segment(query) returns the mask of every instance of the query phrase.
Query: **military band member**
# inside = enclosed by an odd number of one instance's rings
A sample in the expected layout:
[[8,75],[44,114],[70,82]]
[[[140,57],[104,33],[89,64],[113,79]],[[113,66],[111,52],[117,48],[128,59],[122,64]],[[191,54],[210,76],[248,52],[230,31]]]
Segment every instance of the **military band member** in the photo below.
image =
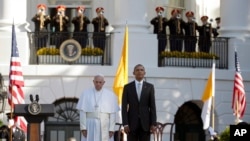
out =
[[[9,136],[10,134],[11,129],[12,131],[12,141],[25,141],[26,139],[25,132],[21,129],[16,121],[17,121],[17,116],[13,114],[13,116],[11,119],[11,113],[8,113],[6,114],[8,119],[9,125],[8,123],[9,131]],[[9,137],[10,139],[10,136]]]
[[102,49],[103,50],[105,50],[105,46],[106,36],[105,34],[106,28],[109,24],[108,21],[104,16],[104,9],[103,7],[100,7],[96,8],[97,17],[95,17],[92,21],[93,27],[94,25],[93,41],[94,47],[98,47]]
[[168,20],[168,24],[170,32],[170,51],[177,51],[181,52],[182,51],[183,39],[183,31],[185,24],[185,23],[181,18],[180,14],[180,10],[176,9],[173,9],[171,12],[172,17]]
[[90,22],[89,18],[84,15],[85,9],[85,7],[84,6],[81,6],[77,7],[77,16],[72,19],[72,23],[74,24],[74,31],[73,38],[79,42],[82,47],[82,48],[86,47],[88,38],[88,34],[87,25],[91,23]]
[[214,37],[218,37],[219,34],[218,31],[220,28],[221,19],[222,18],[219,17],[215,18],[216,24],[216,28],[214,28],[215,35],[214,36]]
[[219,30],[220,28],[221,19],[222,18],[219,17],[215,18],[216,24],[216,29]]
[[55,43],[57,48],[59,48],[62,42],[66,40],[68,37],[68,26],[69,20],[68,16],[65,15],[65,13],[66,7],[64,5],[60,5],[58,6],[57,7],[57,13],[52,19],[52,28],[53,28],[55,33],[52,40],[54,40],[54,44]]
[[157,15],[158,16],[154,17],[151,21],[151,25],[152,24],[154,28],[153,30],[154,34],[157,34],[158,42],[158,54],[160,55],[161,52],[165,50],[167,42],[166,30],[167,22],[167,18],[163,17],[164,8],[160,6],[158,8],[157,6],[155,10]]
[[212,43],[211,41],[212,35],[212,33],[214,37],[215,36],[218,34],[212,29],[212,25],[208,22],[208,16],[202,16],[201,18],[202,24],[203,25],[198,27],[199,37],[198,46],[199,44],[199,50],[200,52],[204,52],[209,53]]
[[40,4],[38,5],[37,6],[37,12],[33,18],[31,19],[34,23],[35,27],[35,45],[37,48],[46,47],[47,42],[48,38],[48,25],[51,21],[50,16],[48,15],[46,15],[46,5],[44,4]]
[[187,52],[195,52],[196,44],[197,40],[196,35],[196,30],[198,29],[198,25],[195,21],[194,14],[192,11],[190,11],[186,12],[186,14],[187,22],[186,22],[184,30],[185,30],[185,42],[184,44],[186,53]]

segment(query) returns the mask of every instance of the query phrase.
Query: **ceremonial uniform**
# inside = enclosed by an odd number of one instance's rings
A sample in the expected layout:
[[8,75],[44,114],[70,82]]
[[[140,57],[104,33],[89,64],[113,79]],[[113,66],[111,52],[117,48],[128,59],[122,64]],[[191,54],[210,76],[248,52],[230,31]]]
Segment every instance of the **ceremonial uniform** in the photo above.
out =
[[88,38],[88,34],[87,25],[90,24],[90,20],[84,15],[85,8],[82,6],[80,6],[77,8],[78,16],[77,16],[72,19],[72,23],[74,24],[74,31],[73,38],[79,42],[82,47],[82,48],[86,47]]
[[180,11],[177,9],[173,9],[171,13],[172,17],[168,20],[168,24],[170,32],[170,51],[177,51],[181,52],[182,51],[183,39],[183,31],[185,24],[185,22],[181,19],[180,15]]
[[68,35],[69,36],[67,32],[68,32],[68,26],[69,20],[68,16],[65,15],[65,13],[66,7],[64,5],[61,5],[57,6],[57,15],[55,15],[52,19],[52,26],[54,30],[55,33],[52,38],[52,43],[54,43],[58,49],[60,47],[61,43],[67,39],[68,39]]
[[13,130],[13,136],[12,141],[25,141],[25,135],[24,131],[17,127],[14,127]]
[[160,55],[162,51],[164,51],[166,47],[167,41],[166,29],[167,23],[167,18],[163,17],[162,15],[164,11],[164,8],[162,7],[156,7],[156,10],[155,8],[157,15],[156,17],[155,17],[150,21],[154,28],[153,31],[154,29],[154,34],[157,34],[158,42],[158,55]]
[[219,34],[218,31],[220,29],[220,25],[221,19],[222,18],[218,17],[215,19],[216,23],[216,28],[214,28],[214,33],[215,33],[214,37],[218,37]]
[[0,128],[5,130],[4,136],[3,138],[7,140],[5,141],[9,141],[10,139],[11,131],[12,129],[12,141],[25,141],[26,139],[25,133],[22,129],[18,127],[16,122],[17,118],[17,116],[13,115],[13,119],[9,118],[11,117],[10,114],[12,113],[8,113],[6,114],[7,116],[9,121],[9,125],[7,126],[3,126]]
[[92,23],[94,27],[93,40],[94,47],[98,47],[102,49],[104,52],[105,48],[106,34],[105,32],[106,30],[106,26],[110,25],[109,24],[108,21],[103,15],[104,11],[102,10],[105,10],[101,7],[99,7],[96,9],[96,13],[99,15],[93,19],[92,22]]
[[198,30],[198,25],[194,20],[194,13],[192,11],[188,11],[187,13],[186,11],[186,16],[188,20],[185,24],[184,31],[185,29],[185,43],[184,41],[185,51],[188,52],[195,52],[196,44],[197,40],[196,33],[197,28]]
[[198,27],[199,37],[198,46],[199,44],[199,50],[200,52],[204,52],[209,53],[212,43],[212,41],[211,43],[212,33],[215,37],[216,36],[216,32],[213,31],[212,26],[211,24],[207,22],[208,20],[208,16],[202,16],[201,19],[203,23],[203,25]]
[[42,4],[38,4],[40,5],[37,5],[37,15],[36,13],[32,19],[30,19],[34,22],[35,28],[35,33],[34,35],[35,45],[37,48],[46,47],[48,38],[48,28],[47,30],[48,25],[51,21],[50,16],[45,14],[46,5]]
[[[17,127],[13,127],[12,130],[13,131],[12,134],[12,141],[25,141],[25,134],[23,130]],[[10,128],[8,126],[4,125],[0,127],[0,140],[6,139],[4,140],[6,141],[10,141]]]
[[6,139],[4,140],[9,141],[10,134],[9,129],[9,127],[5,125],[2,125],[0,128],[0,140]]

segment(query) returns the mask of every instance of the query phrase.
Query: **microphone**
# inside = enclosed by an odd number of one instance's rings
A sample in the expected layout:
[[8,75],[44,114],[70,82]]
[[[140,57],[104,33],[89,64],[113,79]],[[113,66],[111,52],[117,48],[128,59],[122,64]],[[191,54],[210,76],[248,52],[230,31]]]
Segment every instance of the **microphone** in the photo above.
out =
[[33,102],[34,101],[33,96],[34,95],[30,94],[30,101]]
[[37,93],[36,98],[37,103],[39,100],[39,95]]

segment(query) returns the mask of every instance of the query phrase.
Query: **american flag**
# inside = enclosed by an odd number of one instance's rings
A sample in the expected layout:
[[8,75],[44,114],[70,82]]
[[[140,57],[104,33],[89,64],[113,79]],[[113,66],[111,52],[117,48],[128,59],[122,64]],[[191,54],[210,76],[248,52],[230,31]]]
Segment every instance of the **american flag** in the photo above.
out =
[[[15,104],[23,104],[25,103],[24,98],[24,93],[22,89],[23,85],[24,87],[24,82],[21,65],[19,54],[17,46],[16,39],[15,27],[16,26],[12,25],[12,40],[11,55],[10,64],[9,81],[10,79],[9,86],[9,91],[8,100],[9,104],[11,107],[11,109],[13,109]],[[24,117],[17,117],[15,123],[16,121],[25,132],[27,131],[27,123]]]
[[240,72],[240,67],[237,54],[237,51],[235,51],[235,67],[236,69],[234,82],[233,93],[232,107],[233,111],[237,118],[242,118],[244,114],[246,107],[246,97],[244,88],[243,79]]

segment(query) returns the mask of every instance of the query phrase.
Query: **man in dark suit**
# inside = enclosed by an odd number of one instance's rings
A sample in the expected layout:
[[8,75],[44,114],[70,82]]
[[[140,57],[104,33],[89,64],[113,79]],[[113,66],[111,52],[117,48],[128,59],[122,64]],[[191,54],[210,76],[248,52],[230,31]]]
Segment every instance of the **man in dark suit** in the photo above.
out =
[[127,135],[127,137],[128,141],[150,141],[150,133],[154,131],[155,130],[156,120],[156,110],[155,101],[154,86],[144,80],[144,75],[146,74],[144,66],[140,64],[139,64],[134,67],[134,71],[133,73],[135,77],[135,80],[124,86],[122,100],[122,117],[124,129],[124,131]]

